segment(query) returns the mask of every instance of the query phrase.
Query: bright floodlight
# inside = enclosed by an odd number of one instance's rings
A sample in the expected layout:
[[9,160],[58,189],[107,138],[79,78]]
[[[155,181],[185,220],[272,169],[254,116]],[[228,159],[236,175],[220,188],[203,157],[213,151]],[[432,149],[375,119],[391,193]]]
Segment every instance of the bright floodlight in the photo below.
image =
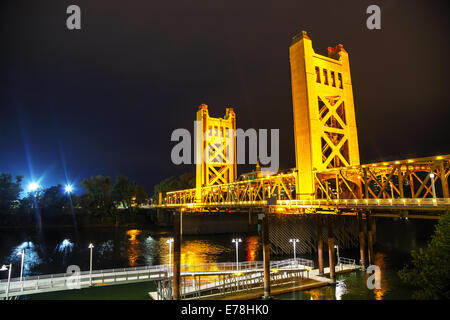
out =
[[8,267],[5,265],[3,265],[1,269],[0,270],[0,271],[4,271],[8,270]]
[[68,193],[70,193],[74,190],[73,189],[72,185],[68,185],[65,187],[65,191]]
[[435,176],[432,172],[430,175],[430,179],[431,177],[433,179]]
[[238,242],[242,242],[242,239],[238,238],[234,239],[232,239],[232,241],[233,243]]
[[169,243],[167,244],[172,243],[175,241],[173,240],[175,239],[171,238],[167,240],[166,239],[166,243]]
[[40,186],[37,182],[33,182],[28,185],[28,190],[31,191],[35,191],[40,188]]
[[89,248],[91,249],[95,247],[93,245],[91,242],[88,247]]

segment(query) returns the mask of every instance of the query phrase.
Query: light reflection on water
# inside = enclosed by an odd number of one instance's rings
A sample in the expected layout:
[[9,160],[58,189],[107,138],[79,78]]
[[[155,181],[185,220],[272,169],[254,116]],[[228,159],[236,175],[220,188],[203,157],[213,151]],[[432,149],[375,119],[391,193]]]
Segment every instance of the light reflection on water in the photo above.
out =
[[[11,263],[18,266],[19,269],[20,267],[22,257],[18,254],[24,249],[24,258],[23,275],[26,276],[31,274],[31,269],[37,266],[42,263],[42,259],[40,257],[36,247],[34,243],[30,241],[25,241],[13,248],[8,256],[7,263]],[[15,269],[13,266],[13,270]]]
[[137,266],[137,260],[141,255],[140,241],[139,241],[138,237],[141,233],[143,231],[135,229],[131,229],[126,232],[127,236],[128,236],[127,251],[127,255],[130,267],[134,267]]
[[[19,276],[21,256],[16,254],[25,249],[24,276],[40,274],[57,273],[65,272],[68,265],[73,264],[79,265],[82,270],[89,270],[89,243],[94,243],[94,269],[103,269],[165,264],[169,263],[169,246],[165,241],[173,236],[169,233],[157,232],[142,229],[103,229],[88,229],[80,230],[78,239],[67,230],[59,229],[44,232],[44,238],[27,232],[1,231],[0,236],[0,264],[13,263],[13,277]],[[403,241],[395,242],[396,238],[382,239],[386,245],[377,247],[375,251],[375,262],[381,269],[381,289],[368,290],[366,284],[369,274],[361,271],[350,274],[337,276],[337,285],[320,288],[278,296],[279,299],[384,299],[401,299],[410,298],[411,291],[400,282],[396,273],[409,257],[409,250],[414,248],[408,239],[418,236],[409,230],[414,226],[406,225],[402,235],[406,235]],[[235,246],[230,240],[238,235],[192,236],[183,236],[181,252],[181,264],[195,264],[229,262],[234,262],[236,258]],[[239,235],[243,241],[239,246],[239,261],[253,261],[262,259],[259,239],[258,235]],[[358,258],[358,249],[347,252],[344,256],[350,258]],[[379,237],[398,233],[384,231]],[[392,221],[392,227],[396,230],[400,225]],[[422,241],[417,241],[417,245],[422,244],[430,238],[426,237]],[[376,229],[381,231],[383,226],[379,223]]]
[[60,253],[67,254],[71,252],[72,252],[74,244],[69,240],[71,239],[64,239],[61,243],[56,246],[56,251]]

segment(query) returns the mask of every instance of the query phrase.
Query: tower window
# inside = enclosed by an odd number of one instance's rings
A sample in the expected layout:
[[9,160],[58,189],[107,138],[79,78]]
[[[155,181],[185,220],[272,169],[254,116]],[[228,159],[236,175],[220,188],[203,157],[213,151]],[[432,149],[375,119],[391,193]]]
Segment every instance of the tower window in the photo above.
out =
[[316,81],[317,83],[321,83],[320,78],[320,68],[316,66],[315,68],[316,76]]
[[341,73],[338,73],[339,88],[343,89],[341,88],[343,88],[343,84],[342,75]]
[[331,76],[332,86],[335,87],[336,87],[335,74],[335,72],[333,71],[331,71]]
[[323,69],[324,83],[324,84],[328,85],[329,84],[328,81],[328,73],[327,69]]

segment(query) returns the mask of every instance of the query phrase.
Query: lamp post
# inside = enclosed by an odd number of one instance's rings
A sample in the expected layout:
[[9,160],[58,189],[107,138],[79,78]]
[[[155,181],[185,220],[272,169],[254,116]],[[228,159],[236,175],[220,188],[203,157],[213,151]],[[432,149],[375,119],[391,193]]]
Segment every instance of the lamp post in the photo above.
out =
[[24,258],[24,249],[23,249],[17,254],[21,256],[21,265],[20,278],[20,282],[22,285],[23,274]]
[[4,271],[8,270],[9,271],[8,274],[8,282],[6,290],[6,299],[8,299],[9,295],[10,284],[11,274],[12,264],[9,264],[9,267],[5,265],[3,265],[1,269],[0,270],[0,271]]
[[90,243],[88,247],[90,250],[90,286],[92,286],[92,259],[93,249],[94,247],[92,243]]
[[241,238],[235,238],[231,241],[234,243],[235,243],[236,249],[236,258],[237,282],[237,290],[239,290],[239,269],[238,252],[238,245],[241,241],[242,242]]
[[238,273],[239,271],[239,267],[238,262],[239,264],[238,257],[238,245],[241,241],[242,242],[241,238],[236,238],[232,239],[232,242],[235,243],[236,251],[236,269]]
[[294,260],[296,260],[296,243],[300,242],[299,241],[299,239],[297,239],[293,238],[295,239],[290,239],[289,242],[291,242],[293,244],[294,254]]
[[171,238],[167,240],[166,241],[166,242],[169,246],[169,262],[168,271],[168,275],[170,278],[171,269],[171,265],[172,255],[171,251],[172,243],[175,241],[173,240],[175,239]]
[[432,173],[431,172],[430,177],[432,188],[433,199],[436,199],[435,182],[434,180],[435,176],[434,173]]
[[339,253],[339,249],[338,245],[335,245],[334,247],[337,251],[336,255],[337,253],[337,259],[339,266],[340,264]]

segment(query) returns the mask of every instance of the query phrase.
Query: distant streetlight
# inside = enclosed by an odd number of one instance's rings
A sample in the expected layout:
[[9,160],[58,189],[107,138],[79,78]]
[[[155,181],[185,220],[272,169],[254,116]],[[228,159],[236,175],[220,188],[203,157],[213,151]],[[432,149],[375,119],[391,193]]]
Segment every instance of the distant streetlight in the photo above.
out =
[[92,257],[93,249],[94,247],[92,243],[90,243],[88,247],[90,250],[90,286],[92,286]]
[[171,265],[172,255],[171,251],[172,243],[175,241],[173,240],[175,239],[171,238],[167,240],[166,241],[166,242],[169,246],[169,262],[168,271],[168,275],[170,278]]
[[236,251],[236,262],[237,272],[239,272],[239,266],[238,262],[239,264],[238,257],[238,245],[241,241],[242,242],[241,238],[236,238],[232,239],[232,242],[235,243]]
[[72,193],[73,189],[73,186],[69,184],[67,186],[66,184],[65,191],[65,192],[69,194]]
[[24,249],[23,249],[17,254],[21,256],[21,266],[20,279],[20,283],[22,283],[23,274],[24,258]]
[[337,254],[336,252],[337,255],[337,259],[339,265],[340,263],[339,259],[340,261],[339,256],[339,249],[338,245],[334,245],[334,248],[337,249]]
[[8,282],[6,292],[6,299],[8,299],[9,295],[10,284],[11,274],[12,264],[9,264],[9,268],[7,265],[3,265],[1,269],[0,270],[0,271],[4,271],[9,270],[8,275]]
[[434,180],[435,176],[433,173],[432,173],[431,172],[430,176],[432,187],[433,200],[434,199],[436,199],[435,182]]
[[291,242],[293,244],[294,254],[294,259],[296,262],[296,243],[300,242],[299,241],[299,239],[293,238],[295,239],[290,239],[289,242]]

